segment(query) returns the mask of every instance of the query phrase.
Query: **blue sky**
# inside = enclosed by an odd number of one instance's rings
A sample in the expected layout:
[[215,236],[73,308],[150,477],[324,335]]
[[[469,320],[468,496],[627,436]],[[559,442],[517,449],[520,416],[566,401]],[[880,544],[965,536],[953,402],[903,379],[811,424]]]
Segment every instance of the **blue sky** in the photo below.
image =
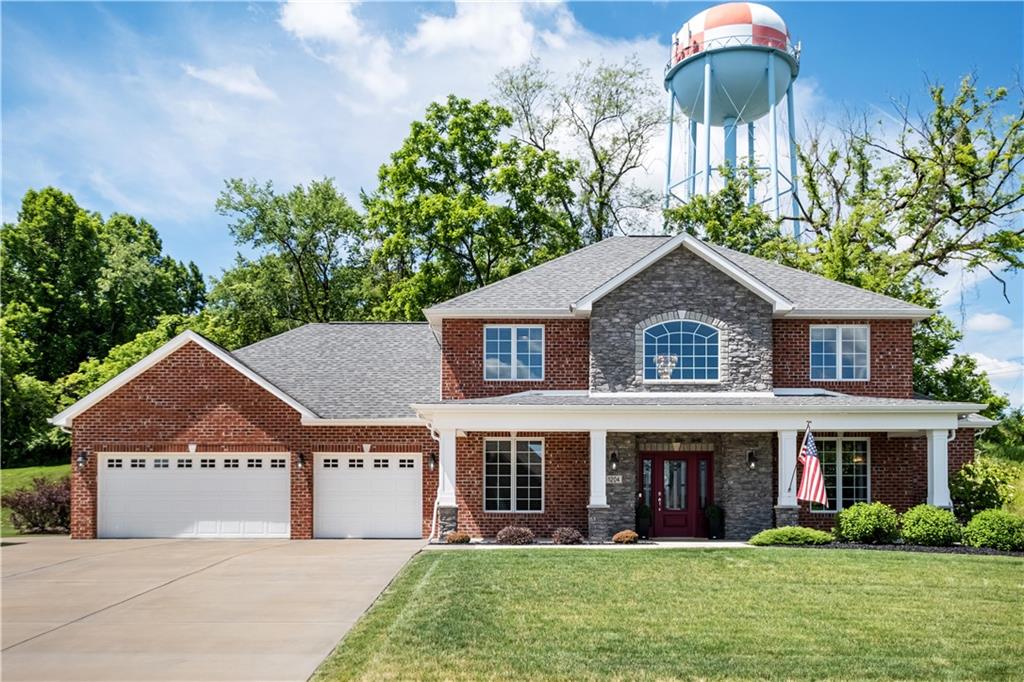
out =
[[[581,58],[617,60],[634,53],[657,74],[666,60],[670,36],[686,19],[712,3],[420,4],[307,5],[244,3],[2,3],[2,219],[14,220],[21,195],[27,188],[54,185],[73,193],[83,206],[107,214],[118,211],[144,216],[157,226],[171,255],[196,262],[210,276],[230,264],[236,249],[213,205],[225,177],[268,179],[283,187],[331,176],[355,204],[360,189],[374,187],[376,169],[397,146],[427,103],[452,91],[468,97],[488,97],[493,73],[536,54],[557,74],[570,70]],[[1009,85],[1021,69],[1024,52],[1024,3],[892,3],[770,2],[804,46],[797,87],[798,119],[807,126],[827,123],[852,111],[870,111],[882,118],[896,96],[926,109],[926,81],[955,85],[961,75],[974,71],[983,85]],[[1024,400],[1024,276],[1009,277],[1009,304],[993,280],[953,273],[942,282],[947,312],[965,328],[964,352],[973,353],[997,385],[1020,405]],[[647,182],[658,188],[664,172],[664,159],[653,159]]]

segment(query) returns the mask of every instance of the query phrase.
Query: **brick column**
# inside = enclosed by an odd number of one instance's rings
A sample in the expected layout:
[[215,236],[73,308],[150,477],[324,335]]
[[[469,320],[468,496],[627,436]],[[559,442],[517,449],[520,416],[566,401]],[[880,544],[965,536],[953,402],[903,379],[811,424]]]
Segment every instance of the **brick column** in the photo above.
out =
[[313,487],[314,462],[312,453],[304,452],[291,454],[290,501],[291,539],[313,539]]
[[[96,453],[72,447],[71,476],[71,539],[92,539],[96,537],[97,531],[97,482],[98,463]],[[85,467],[79,468],[76,462],[79,455],[84,452],[86,456]]]

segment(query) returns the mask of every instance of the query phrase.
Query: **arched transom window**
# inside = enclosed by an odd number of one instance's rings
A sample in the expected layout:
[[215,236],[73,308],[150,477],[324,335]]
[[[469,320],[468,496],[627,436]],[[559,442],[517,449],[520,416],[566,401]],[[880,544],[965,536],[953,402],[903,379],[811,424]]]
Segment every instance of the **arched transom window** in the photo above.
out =
[[644,330],[644,380],[649,381],[717,381],[719,377],[719,333],[715,328],[703,323],[687,320],[672,320],[653,325]]

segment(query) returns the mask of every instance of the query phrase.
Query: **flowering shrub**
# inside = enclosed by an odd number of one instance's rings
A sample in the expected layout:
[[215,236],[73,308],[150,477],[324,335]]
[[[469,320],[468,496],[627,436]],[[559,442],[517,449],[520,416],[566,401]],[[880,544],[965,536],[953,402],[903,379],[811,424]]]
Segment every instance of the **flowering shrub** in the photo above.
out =
[[43,532],[62,533],[68,532],[70,527],[70,477],[55,480],[40,477],[33,479],[31,487],[14,491],[3,495],[1,504],[11,510],[11,523],[20,533],[39,533]]

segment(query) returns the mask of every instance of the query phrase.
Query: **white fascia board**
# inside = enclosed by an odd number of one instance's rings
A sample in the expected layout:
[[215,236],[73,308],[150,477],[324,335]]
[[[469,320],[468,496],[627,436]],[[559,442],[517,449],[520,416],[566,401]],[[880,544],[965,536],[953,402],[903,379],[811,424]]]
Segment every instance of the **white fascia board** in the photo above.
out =
[[780,294],[729,261],[698,239],[685,232],[673,238],[588,294],[573,305],[573,310],[582,313],[589,313],[594,303],[681,246],[683,246],[760,297],[773,305],[773,312],[779,314],[785,313],[793,309],[793,304]]
[[447,319],[548,319],[571,318],[581,316],[568,309],[556,309],[552,308],[515,310],[507,309],[464,309],[448,310],[432,308],[422,311],[433,331],[440,333],[442,329],[442,320]]
[[802,431],[810,419],[814,431],[912,431],[957,428],[957,414],[948,412],[897,412],[892,409],[868,411],[864,410],[828,411],[817,409],[786,410],[772,409],[707,407],[703,409],[657,406],[646,406],[639,410],[621,406],[596,407],[512,406],[497,410],[493,405],[464,406],[490,409],[444,410],[431,411],[428,406],[420,406],[419,413],[430,422],[432,428],[471,431],[546,431],[577,432],[595,430],[633,432],[755,432],[791,430]]
[[151,353],[69,407],[49,419],[49,423],[66,428],[70,427],[74,418],[98,403],[120,388],[188,343],[195,343],[301,414],[303,418],[316,418],[317,415],[290,396],[250,369],[226,351],[192,330],[187,329]]
[[300,421],[303,426],[426,426],[426,422],[422,419],[414,417],[400,418],[343,418],[339,419],[325,418],[304,418]]
[[850,320],[873,319],[906,319],[914,321],[920,321],[926,319],[936,313],[938,309],[920,308],[916,310],[867,309],[853,310],[801,309],[787,313],[774,315],[774,317],[783,317],[787,319],[846,319]]

